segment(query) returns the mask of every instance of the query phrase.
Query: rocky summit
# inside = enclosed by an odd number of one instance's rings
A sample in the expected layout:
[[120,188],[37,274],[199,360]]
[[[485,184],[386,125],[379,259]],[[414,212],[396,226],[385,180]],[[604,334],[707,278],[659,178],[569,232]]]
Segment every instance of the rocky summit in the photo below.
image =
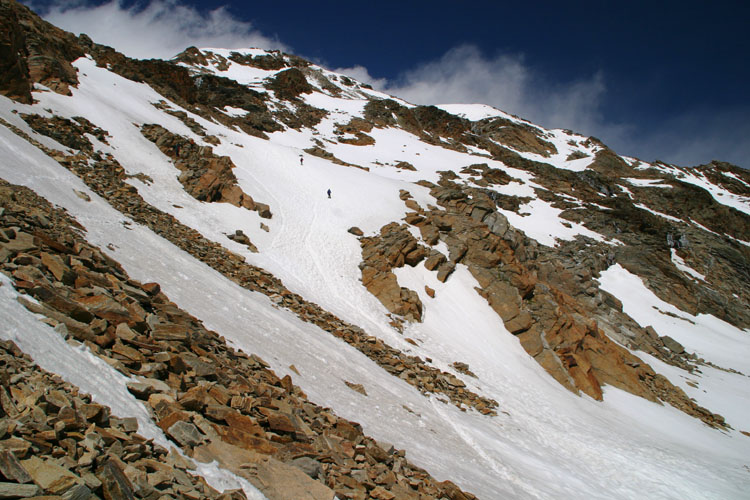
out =
[[87,499],[357,499],[744,498],[750,472],[750,211],[750,172],[720,161],[688,167],[624,156],[596,139],[567,130],[551,130],[485,105],[417,106],[291,54],[260,49],[187,49],[170,60],[135,60],[81,35],[55,28],[15,0],[0,0],[0,367],[0,497]]

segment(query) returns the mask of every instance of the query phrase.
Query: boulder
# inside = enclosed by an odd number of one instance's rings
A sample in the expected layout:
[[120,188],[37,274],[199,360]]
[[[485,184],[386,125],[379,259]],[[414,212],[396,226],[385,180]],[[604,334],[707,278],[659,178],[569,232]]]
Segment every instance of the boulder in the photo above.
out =
[[665,347],[666,347],[672,352],[676,354],[681,354],[685,352],[685,348],[678,342],[672,338],[668,336],[662,336],[661,340]]

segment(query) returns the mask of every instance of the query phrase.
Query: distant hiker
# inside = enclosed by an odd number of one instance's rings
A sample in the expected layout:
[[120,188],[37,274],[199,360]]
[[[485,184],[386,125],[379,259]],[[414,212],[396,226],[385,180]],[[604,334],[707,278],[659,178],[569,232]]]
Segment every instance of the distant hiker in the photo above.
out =
[[302,167],[303,163],[303,156],[300,155],[300,164]]
[[327,191],[327,195],[330,200],[331,197],[331,191],[329,188]]
[[174,156],[179,157],[180,149],[180,148],[178,144],[174,144],[173,146],[173,150]]

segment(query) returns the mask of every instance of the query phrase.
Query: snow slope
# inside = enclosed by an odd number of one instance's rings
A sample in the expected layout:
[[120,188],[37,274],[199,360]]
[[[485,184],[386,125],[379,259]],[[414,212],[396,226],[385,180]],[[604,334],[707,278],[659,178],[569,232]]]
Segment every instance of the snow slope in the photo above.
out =
[[[371,168],[368,172],[307,155],[300,167],[300,149],[309,146],[313,132],[282,131],[265,141],[187,113],[221,141],[214,153],[232,157],[240,186],[255,199],[269,204],[274,214],[266,234],[256,213],[225,204],[200,203],[185,193],[176,178],[178,171],[139,130],[140,124],[155,123],[202,143],[183,123],[150,104],[164,98],[145,85],[126,80],[82,58],[76,62],[81,83],[70,98],[50,92],[37,93],[38,105],[24,106],[0,97],[0,116],[38,138],[11,110],[84,117],[111,133],[110,145],[96,145],[116,157],[129,174],[146,173],[154,183],[130,180],[145,200],[282,279],[287,287],[399,349],[427,358],[445,371],[453,361],[467,362],[478,379],[461,376],[471,388],[500,402],[498,417],[485,417],[424,396],[339,339],[277,307],[264,296],[245,290],[148,230],[132,222],[126,229],[123,217],[64,168],[2,126],[0,130],[0,178],[27,186],[67,210],[86,228],[88,239],[122,264],[133,279],[158,282],[168,297],[243,351],[260,354],[279,375],[290,374],[312,400],[362,424],[366,433],[406,450],[408,458],[440,479],[450,479],[481,498],[746,498],[750,440],[736,431],[719,432],[672,408],[655,404],[609,387],[603,403],[573,395],[553,380],[524,350],[475,290],[476,282],[461,264],[448,282],[439,283],[422,267],[398,269],[400,283],[419,292],[426,308],[424,323],[410,325],[402,336],[388,325],[384,307],[359,283],[360,243],[346,230],[356,224],[368,235],[406,213],[398,191],[406,188],[422,206],[435,202],[425,189],[412,183],[418,179],[437,180],[439,170],[455,170],[477,162],[477,157],[428,145],[402,130],[373,129],[374,146],[330,145],[330,150],[342,160]],[[748,338],[709,317],[688,318],[698,326],[688,330],[682,322],[650,311],[646,321],[718,365],[748,373]],[[555,239],[583,234],[581,228],[562,225],[558,216],[536,200],[529,203],[533,225],[511,220],[543,244],[554,245]],[[629,308],[628,293],[639,285],[615,268],[601,282]],[[313,95],[317,106],[340,110],[340,117],[356,115],[362,101]],[[13,305],[12,293],[0,293],[3,314],[17,314],[24,322],[16,330],[23,336],[31,320]],[[533,180],[496,162],[486,161],[519,179],[510,189],[533,193]],[[225,237],[241,228],[260,249],[256,255]],[[90,391],[125,398],[122,383],[112,380]],[[640,322],[636,308],[659,303],[639,291],[632,315]],[[419,171],[399,171],[386,164],[409,160]],[[747,401],[748,383],[735,383],[736,401]],[[725,414],[735,429],[744,430],[738,409]],[[722,336],[727,345],[701,339],[706,328]],[[364,384],[368,397],[350,390],[343,381]],[[108,381],[104,368],[90,361],[91,372]],[[721,374],[704,372],[706,388]],[[434,300],[423,293],[425,283],[437,291]],[[84,202],[73,190],[88,192],[92,202]],[[29,350],[42,341],[29,337]],[[405,342],[405,337],[416,339],[418,347]],[[323,121],[321,135],[333,125]],[[301,375],[288,369],[293,363]]]

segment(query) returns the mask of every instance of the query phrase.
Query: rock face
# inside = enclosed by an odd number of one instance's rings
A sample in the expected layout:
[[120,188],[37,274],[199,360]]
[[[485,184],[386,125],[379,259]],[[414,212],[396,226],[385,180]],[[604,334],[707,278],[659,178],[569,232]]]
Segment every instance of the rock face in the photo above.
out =
[[[279,379],[259,357],[235,351],[223,339],[167,299],[157,284],[142,284],[129,278],[118,264],[83,240],[68,216],[28,190],[0,182],[1,271],[13,279],[17,289],[39,301],[18,300],[30,310],[41,315],[74,345],[81,343],[121,373],[136,380],[128,389],[152,411],[157,423],[187,455],[206,461],[214,460],[249,480],[272,498],[363,498],[378,488],[380,497],[475,498],[447,482],[440,483],[406,460],[403,452],[383,448],[363,433],[360,426],[310,402],[289,376]],[[0,452],[11,451],[14,457],[0,456],[0,470],[6,480],[22,485],[5,488],[13,492],[30,491],[29,478],[47,494],[98,494],[106,498],[159,498],[162,494],[192,498],[217,498],[218,494],[188,474],[191,464],[135,435],[135,419],[114,419],[107,410],[35,368],[11,344],[0,344],[0,361],[4,367],[0,397],[0,429],[6,429],[0,437]],[[38,425],[13,424],[21,419]]]
[[501,144],[505,144],[518,151],[535,153],[547,158],[558,151],[553,144],[543,138],[543,133],[540,129],[521,123],[498,117],[485,119],[478,122],[472,127],[473,131]]
[[302,94],[307,94],[312,92],[313,88],[308,82],[303,72],[297,68],[290,68],[276,74],[268,85],[268,88],[275,91],[281,99],[293,99]]
[[32,103],[31,90],[32,86],[27,64],[28,54],[26,47],[26,42],[24,34],[20,27],[16,10],[11,2],[1,1],[0,6],[0,30],[4,35],[0,42],[0,94],[27,104]]
[[266,204],[257,203],[238,186],[236,177],[232,171],[234,164],[228,156],[215,156],[211,147],[198,145],[193,141],[172,133],[158,125],[149,124],[141,126],[142,135],[154,143],[162,152],[173,160],[176,166],[182,173],[178,178],[188,193],[198,200],[210,202],[224,202],[252,210],[258,210],[260,217],[271,218],[271,213]]
[[423,305],[416,292],[400,286],[392,269],[406,265],[415,266],[425,258],[427,252],[408,231],[407,226],[393,223],[382,228],[379,236],[361,238],[363,261],[360,267],[362,274],[362,283],[372,294],[376,296],[391,313],[404,317],[408,321],[421,321]]
[[[602,385],[610,384],[653,401],[666,401],[714,426],[724,426],[723,418],[698,406],[678,389],[640,360],[610,340],[591,317],[590,303],[574,298],[565,290],[578,290],[580,285],[565,282],[563,289],[559,273],[536,273],[546,256],[537,244],[512,228],[504,217],[495,210],[495,201],[486,192],[454,183],[450,174],[445,174],[438,185],[425,183],[442,208],[425,210],[412,202],[408,193],[402,192],[402,198],[415,212],[406,213],[405,222],[418,228],[428,246],[443,241],[450,251],[448,256],[421,246],[404,225],[391,224],[384,227],[378,237],[362,238],[363,258],[361,265],[364,285],[390,310],[403,312],[407,307],[393,275],[390,270],[410,262],[415,265],[428,256],[424,268],[438,273],[438,278],[445,281],[456,264],[465,264],[479,284],[478,292],[503,321],[507,330],[518,337],[524,349],[559,382],[574,392],[581,391],[596,399],[602,399]],[[479,165],[471,167],[478,172],[489,173]],[[585,297],[591,292],[587,284]],[[673,346],[671,352],[680,351]],[[642,331],[641,338],[648,336]]]
[[27,103],[31,102],[30,90],[33,83],[39,83],[56,92],[66,95],[70,93],[69,87],[77,85],[78,81],[75,68],[69,63],[85,54],[76,43],[76,37],[42,20],[26,7],[11,0],[1,0],[0,5],[0,32],[7,34],[0,43],[0,92],[9,97]]

